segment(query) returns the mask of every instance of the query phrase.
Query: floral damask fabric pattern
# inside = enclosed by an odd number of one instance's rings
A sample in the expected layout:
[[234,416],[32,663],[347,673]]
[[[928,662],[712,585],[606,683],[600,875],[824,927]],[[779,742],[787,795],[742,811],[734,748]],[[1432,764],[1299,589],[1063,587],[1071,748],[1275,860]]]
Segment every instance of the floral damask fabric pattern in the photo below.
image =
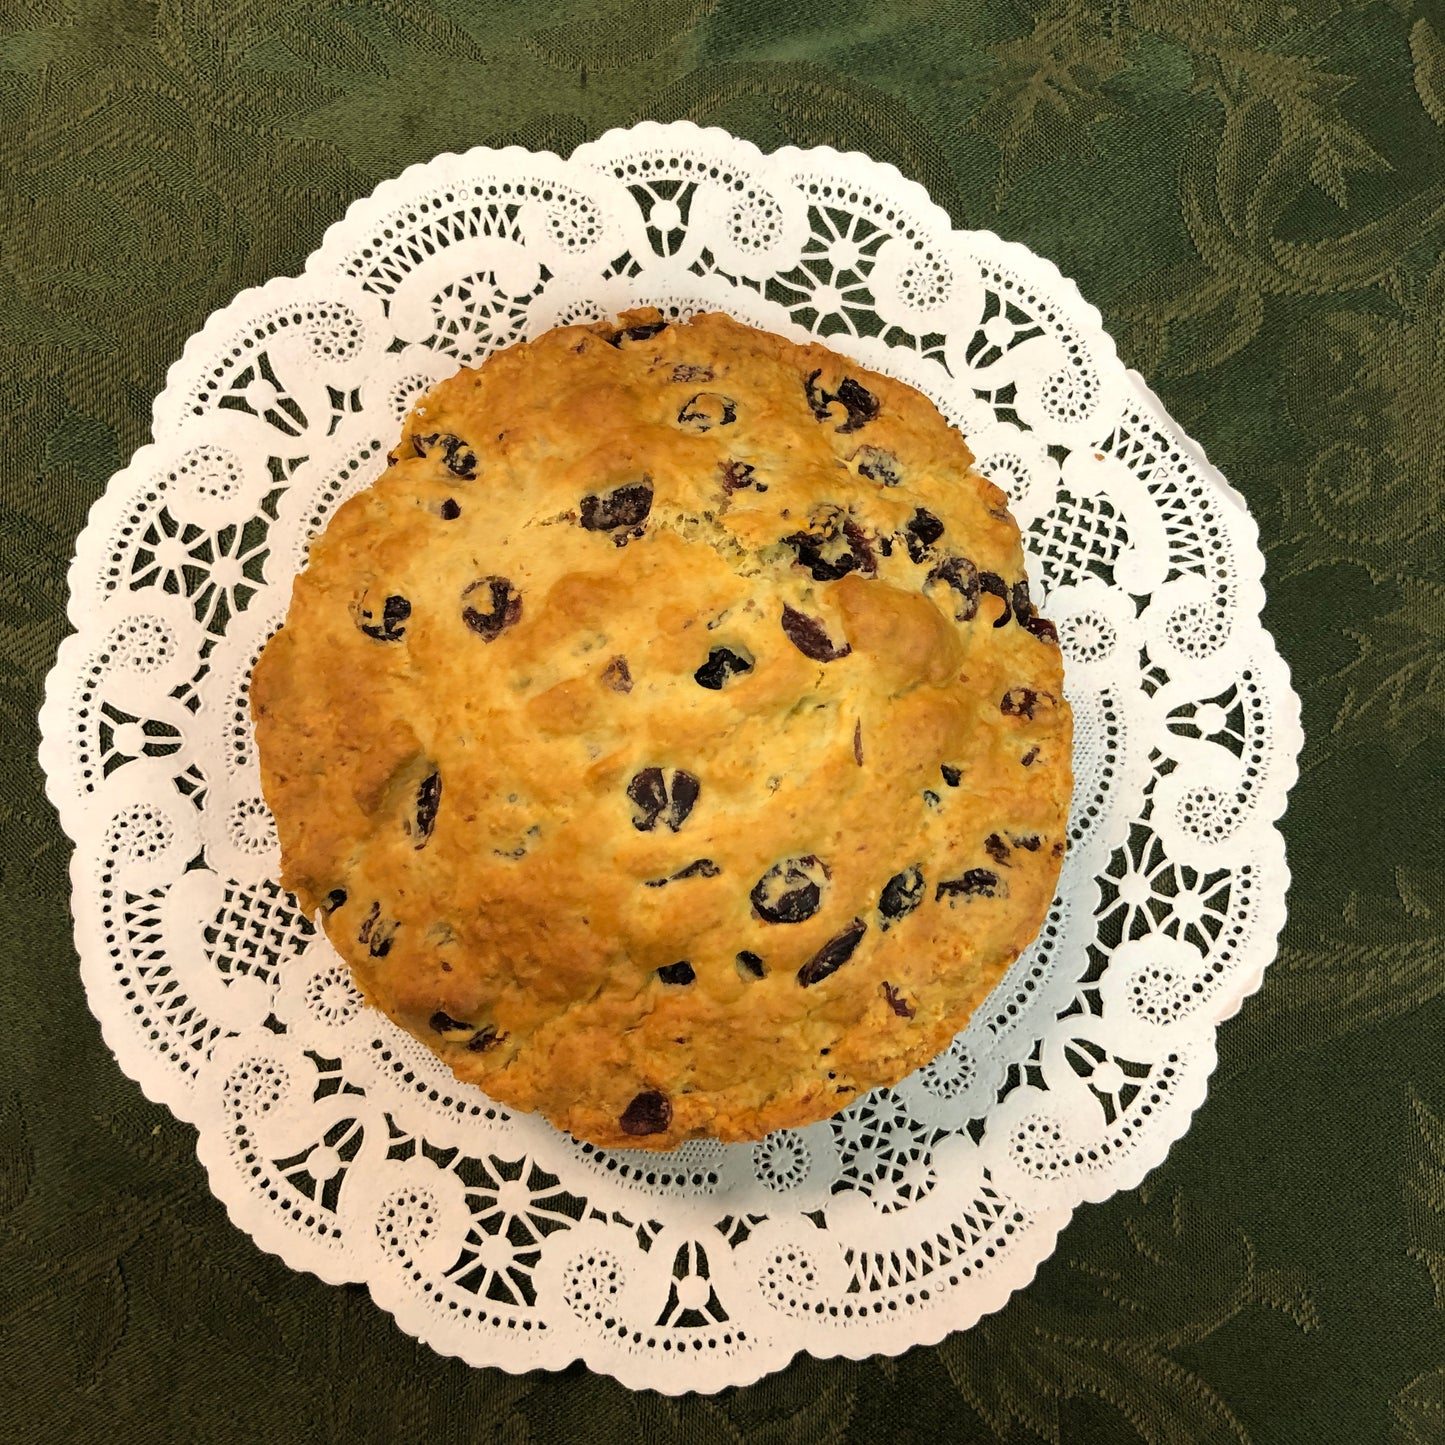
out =
[[[1445,18],[1428,3],[1060,3],[1028,6],[661,4],[468,5],[464,0],[385,0],[329,6],[165,0],[146,6],[25,0],[0,6],[1,185],[8,242],[0,251],[8,399],[0,494],[0,698],[10,770],[0,785],[7,1042],[0,1061],[0,1311],[9,1347],[0,1421],[11,1438],[241,1438],[1126,1441],[1438,1440],[1445,1429],[1445,1312],[1438,1308],[1444,871],[1445,598],[1438,499],[1445,440],[1441,241],[1445,212]],[[1192,1132],[1140,1191],[1078,1214],[1035,1284],[973,1330],[891,1361],[799,1361],[768,1383],[704,1400],[631,1395],[604,1378],[470,1372],[401,1336],[363,1294],[323,1286],[258,1255],[207,1192],[189,1134],[121,1077],[86,1012],[68,936],[66,851],[33,763],[38,686],[64,630],[65,567],[87,506],[147,434],[150,404],[187,335],[245,285],[297,270],[328,224],[383,177],[443,150],[514,143],[560,151],[642,117],[722,125],[762,146],[823,144],[864,150],[922,183],[957,223],[1016,237],[1078,279],[1123,351],[1252,504],[1267,557],[1265,620],[1295,669],[1308,741],[1285,829],[1295,881],[1281,956],[1264,988],[1222,1033],[1220,1072]],[[258,539],[227,538],[224,555],[189,557],[185,537],[156,537],[155,557],[188,569],[215,609],[241,604]],[[123,744],[165,753],[165,718],[110,718]]]

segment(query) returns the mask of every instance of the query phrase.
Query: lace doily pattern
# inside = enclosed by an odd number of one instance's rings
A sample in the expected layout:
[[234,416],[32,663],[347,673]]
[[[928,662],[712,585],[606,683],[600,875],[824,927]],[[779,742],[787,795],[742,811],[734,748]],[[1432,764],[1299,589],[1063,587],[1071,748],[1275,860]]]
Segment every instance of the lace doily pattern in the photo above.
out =
[[[790,149],[767,156],[721,131],[648,124],[609,134],[565,160],[512,149],[442,157],[381,186],[331,229],[303,275],[243,293],[192,338],[154,409],[154,435],[97,502],[71,570],[70,635],[50,678],[42,721],[49,792],[73,841],[75,933],[90,1001],[122,1066],[155,1099],[195,1125],[213,1189],[260,1246],[329,1281],[363,1281],[404,1328],[443,1352],[517,1371],[581,1359],[629,1384],[676,1393],[750,1381],[804,1349],[820,1355],[895,1352],[969,1325],[1029,1279],[1075,1205],[1133,1185],[1164,1156],[1206,1094],[1215,1029],[1257,985],[1283,919],[1287,871],[1277,828],[1299,745],[1298,705],[1260,616],[1262,559],[1245,505],[1116,356],[1098,315],[1049,263],[988,233],[956,232],[918,186],[862,156]],[[800,340],[811,336],[924,390],[969,437],[984,471],[1009,491],[1042,607],[1057,621],[1077,728],[1071,853],[1042,933],[947,1052],[897,1087],[863,1097],[831,1121],[745,1145],[691,1144],[670,1155],[600,1151],[490,1102],[363,1003],[327,940],[279,885],[275,827],[262,799],[248,711],[249,671],[283,614],[310,542],[340,503],[376,478],[410,402],[438,378],[549,327],[649,302],[676,316],[714,307]]]

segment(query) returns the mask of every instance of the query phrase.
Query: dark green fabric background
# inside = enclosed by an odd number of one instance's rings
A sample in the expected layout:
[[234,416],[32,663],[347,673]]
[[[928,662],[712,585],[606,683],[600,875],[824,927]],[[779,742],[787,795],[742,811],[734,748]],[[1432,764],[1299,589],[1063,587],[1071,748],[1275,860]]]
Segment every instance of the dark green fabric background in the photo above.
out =
[[[941,5],[935,0],[652,0],[607,10],[574,1],[350,0],[328,6],[261,0],[0,0],[0,391],[0,728],[7,766],[0,784],[0,1439],[20,1441],[562,1441],[1358,1442],[1445,1442],[1445,578],[1439,501],[1445,453],[1445,12],[1418,0],[1092,0]],[[66,844],[43,797],[35,757],[38,690],[64,630],[65,568],[87,507],[148,431],[150,402],[188,335],[240,288],[295,271],[350,201],[411,162],[478,143],[568,149],[618,123],[687,116],[757,141],[862,148],[925,184],[958,225],[991,228],[1052,258],[1102,310],[1122,352],[1251,502],[1268,556],[1268,621],[1295,673],[1308,739],[1285,827],[1294,879],[1282,952],[1261,992],[1222,1033],[1220,1073],[1192,1131],[1141,1190],[1079,1213],[1034,1285],[973,1331],[896,1360],[797,1362],[755,1387],[699,1400],[636,1395],[580,1369],[517,1378],[440,1359],[398,1332],[360,1288],[330,1288],[259,1253],[208,1194],[191,1134],[118,1072],[85,1005],[69,934]]]

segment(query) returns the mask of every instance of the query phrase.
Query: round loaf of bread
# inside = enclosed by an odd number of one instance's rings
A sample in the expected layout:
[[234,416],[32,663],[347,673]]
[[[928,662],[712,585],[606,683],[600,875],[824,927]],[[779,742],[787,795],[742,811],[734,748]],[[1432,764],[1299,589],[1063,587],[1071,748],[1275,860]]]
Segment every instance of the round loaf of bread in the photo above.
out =
[[414,409],[382,478],[337,510],[296,581],[288,617],[255,666],[251,694],[265,793],[278,825],[285,881],[351,965],[365,997],[492,1097],[603,1147],[670,1148],[689,1138],[748,1139],[829,1116],[871,1087],[893,1084],[942,1050],[1042,924],[1059,878],[1071,784],[1071,725],[1056,634],[1031,604],[1020,538],[1002,492],[977,473],[967,444],[923,395],[815,345],[801,346],[713,313],[676,323],[642,310],[611,324],[562,327],[443,381]]

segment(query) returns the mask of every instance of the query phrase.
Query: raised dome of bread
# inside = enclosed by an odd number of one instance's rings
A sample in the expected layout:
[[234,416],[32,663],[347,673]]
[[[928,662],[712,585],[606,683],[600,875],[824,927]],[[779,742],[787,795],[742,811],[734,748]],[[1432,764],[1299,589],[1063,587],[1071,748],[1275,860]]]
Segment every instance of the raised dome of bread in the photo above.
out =
[[385,475],[335,512],[296,582],[288,618],[255,667],[251,692],[266,796],[278,822],[286,885],[314,910],[370,1000],[504,1106],[534,1111],[597,1146],[666,1148],[697,1136],[739,1141],[827,1117],[869,1088],[894,1083],[942,1050],[1045,919],[1065,848],[1072,726],[1054,630],[1030,604],[1019,534],[999,490],[975,472],[965,441],[921,394],[817,346],[801,346],[714,314],[667,325],[656,312],[633,312],[616,325],[570,326],[509,349],[437,386],[412,413]]

